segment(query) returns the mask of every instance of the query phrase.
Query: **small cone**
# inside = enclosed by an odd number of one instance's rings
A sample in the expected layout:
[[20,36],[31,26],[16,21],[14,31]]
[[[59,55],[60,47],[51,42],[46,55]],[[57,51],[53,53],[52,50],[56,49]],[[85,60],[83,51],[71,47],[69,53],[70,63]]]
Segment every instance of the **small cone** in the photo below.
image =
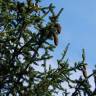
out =
[[61,30],[61,28],[60,24],[56,23],[55,25],[55,29],[56,28],[58,33],[60,34]]
[[58,43],[58,36],[55,32],[53,35],[54,41],[54,43],[57,47]]

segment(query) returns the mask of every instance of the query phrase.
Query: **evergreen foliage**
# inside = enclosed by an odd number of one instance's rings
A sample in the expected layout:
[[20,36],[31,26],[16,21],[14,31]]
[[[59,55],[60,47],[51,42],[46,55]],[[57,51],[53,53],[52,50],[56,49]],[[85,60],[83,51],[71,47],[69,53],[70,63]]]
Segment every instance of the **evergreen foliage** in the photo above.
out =
[[[58,13],[54,12],[55,7],[52,3],[48,6],[40,6],[40,3],[44,1],[42,0],[28,0],[24,1],[16,0],[0,0],[0,96],[53,96],[57,94],[57,96],[59,96],[59,92],[62,92],[62,96],[95,96],[96,94],[96,88],[94,90],[93,92],[90,85],[89,78],[93,76],[94,77],[94,81],[95,87],[96,87],[96,70],[94,70],[92,74],[88,75],[88,73],[86,67],[85,56],[85,52],[83,48],[82,55],[82,61],[78,62],[75,63],[74,66],[70,66],[68,59],[65,58],[69,45],[69,43],[66,47],[62,53],[63,53],[60,59],[58,57],[57,64],[58,67],[54,68],[53,69],[52,64],[49,64],[48,60],[52,59],[53,57],[51,53],[55,51],[54,50],[58,44],[58,35],[59,35],[61,31],[61,27],[58,21],[58,19],[63,9],[62,7]],[[75,79],[71,77],[72,73],[79,72],[77,71],[81,71],[82,75],[80,75],[80,78]],[[69,89],[73,89],[73,92],[69,92],[68,88]],[[64,86],[65,82],[68,87]]]

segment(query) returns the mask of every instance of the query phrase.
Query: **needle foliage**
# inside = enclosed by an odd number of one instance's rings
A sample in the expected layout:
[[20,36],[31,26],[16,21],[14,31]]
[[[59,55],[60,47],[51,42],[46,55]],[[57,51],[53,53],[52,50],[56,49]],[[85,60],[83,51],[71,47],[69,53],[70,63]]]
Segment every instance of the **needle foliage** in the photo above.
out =
[[[83,48],[82,55],[82,60],[79,62],[75,62],[74,66],[70,66],[70,62],[65,58],[69,45],[69,43],[66,47],[62,53],[61,57],[56,60],[56,64],[50,64],[49,59],[50,61],[53,57],[52,53],[58,44],[59,38],[58,40],[58,35],[59,35],[61,31],[61,27],[59,21],[58,23],[58,19],[63,9],[62,7],[58,13],[54,12],[55,7],[50,0],[50,4],[44,6],[40,5],[43,0],[0,0],[0,96],[59,96],[62,92],[62,96],[95,96],[96,92],[96,88],[92,91],[89,83],[89,78],[93,76],[94,78],[94,83],[95,87],[96,87],[96,70],[94,70],[92,74],[88,75],[85,59],[85,52]],[[75,79],[71,77],[72,73],[76,73],[79,71],[81,72],[80,77],[80,78]],[[71,91],[70,93],[69,89],[73,89],[72,93]],[[57,67],[51,67],[56,65],[57,64]]]

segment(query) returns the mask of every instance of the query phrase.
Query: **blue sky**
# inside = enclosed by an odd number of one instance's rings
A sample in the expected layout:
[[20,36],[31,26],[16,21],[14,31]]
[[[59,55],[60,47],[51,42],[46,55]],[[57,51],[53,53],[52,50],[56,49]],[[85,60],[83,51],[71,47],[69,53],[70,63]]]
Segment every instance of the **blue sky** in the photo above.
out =
[[55,11],[57,12],[61,9],[59,8],[64,8],[64,10],[60,16],[59,21],[62,27],[62,31],[60,35],[59,36],[59,44],[55,50],[54,54],[56,59],[57,58],[61,56],[60,55],[67,44],[70,43],[69,51],[68,52],[67,56],[72,63],[76,61],[80,61],[81,60],[82,48],[85,48],[86,56],[86,62],[89,64],[90,68],[93,68],[96,63],[96,43],[95,45],[96,37],[96,0],[42,0],[41,6],[46,6],[50,4],[51,3],[53,3],[56,7]]
[[[69,58],[70,64],[74,63],[75,61],[79,61],[81,60],[82,48],[85,48],[86,56],[86,61],[89,65],[88,69],[88,73],[90,73],[93,68],[94,70],[94,66],[96,63],[96,43],[95,45],[96,39],[96,0],[41,0],[43,1],[41,5],[43,6],[47,6],[48,5],[52,2],[56,7],[55,11],[57,12],[61,9],[59,8],[64,8],[64,10],[60,16],[59,23],[60,23],[62,27],[62,31],[60,35],[59,36],[59,44],[56,48],[54,54],[55,57],[54,60],[49,62],[50,64],[52,63],[56,63],[56,59],[60,58],[62,52],[67,44],[70,43],[70,45],[67,56]],[[90,79],[91,86],[92,84],[94,88],[93,78]],[[75,78],[76,77],[77,79],[77,75],[71,75]],[[51,65],[55,66],[54,64]],[[40,69],[41,68],[37,69],[40,70]],[[58,95],[61,96],[63,95]],[[66,86],[65,84],[64,86]]]
[[71,62],[75,62],[76,61],[81,60],[82,47],[83,48],[85,48],[86,56],[86,62],[88,62],[89,66],[93,68],[96,63],[96,43],[95,45],[96,39],[96,0],[43,0],[43,4],[46,5],[49,3],[53,2],[56,7],[56,10],[54,11],[58,12],[59,9],[63,7],[64,9],[64,10],[60,17],[59,21],[62,27],[62,32],[59,36],[59,44],[56,49],[54,54],[55,54],[57,58],[59,57],[67,43],[70,43],[70,45],[67,57],[69,58]]

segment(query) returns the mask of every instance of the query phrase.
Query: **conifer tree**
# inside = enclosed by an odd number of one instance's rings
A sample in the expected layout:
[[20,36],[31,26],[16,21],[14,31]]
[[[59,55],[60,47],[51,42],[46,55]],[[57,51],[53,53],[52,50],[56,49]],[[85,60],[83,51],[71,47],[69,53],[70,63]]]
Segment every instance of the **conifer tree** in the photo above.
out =
[[[62,96],[95,96],[96,92],[96,88],[95,88],[93,92],[89,83],[90,83],[88,79],[92,76],[94,77],[94,83],[96,87],[96,71],[95,69],[92,74],[88,75],[87,72],[85,58],[85,52],[83,48],[82,55],[82,61],[78,62],[75,63],[74,66],[70,66],[68,59],[65,59],[66,54],[69,46],[69,43],[66,47],[62,53],[60,60],[58,57],[57,63],[58,67],[56,68],[52,68],[52,64],[49,64],[48,60],[52,59],[53,57],[51,53],[55,51],[54,50],[58,45],[59,41],[58,36],[62,30],[59,22],[58,19],[63,10],[63,8],[62,7],[58,13],[54,12],[55,7],[50,0],[50,4],[45,6],[41,6],[40,3],[44,1],[42,0],[26,0],[22,1],[18,0],[0,0],[0,96],[54,96],[54,95],[58,96],[59,92],[62,92]],[[82,71],[82,76],[78,79],[71,78],[72,72],[79,72],[77,71]],[[74,89],[74,91],[73,92],[69,92],[68,87],[69,88]],[[64,85],[65,82],[68,86],[67,89]]]

